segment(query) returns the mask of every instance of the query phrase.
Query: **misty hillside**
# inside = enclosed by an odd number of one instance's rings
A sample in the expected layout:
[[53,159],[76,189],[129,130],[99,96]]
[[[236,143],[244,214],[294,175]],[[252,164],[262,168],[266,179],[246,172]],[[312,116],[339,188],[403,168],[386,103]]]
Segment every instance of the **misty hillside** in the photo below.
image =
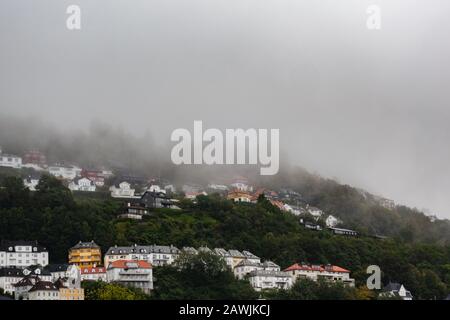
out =
[[[260,176],[256,168],[248,166],[174,166],[169,159],[170,150],[154,142],[150,134],[137,138],[123,130],[100,123],[93,123],[87,132],[77,131],[68,132],[36,120],[1,116],[0,121],[0,144],[6,152],[20,155],[31,149],[38,149],[47,155],[49,163],[57,163],[76,164],[85,168],[105,167],[113,169],[115,172],[139,174],[148,178],[155,177],[162,177],[179,186],[186,183],[196,183],[205,186],[209,183],[225,183],[230,176],[245,175],[254,186],[277,190],[288,188],[301,194],[302,203],[290,203],[294,205],[311,205],[320,209],[327,215],[332,215],[342,220],[342,226],[356,230],[363,234],[385,236],[411,242],[427,242],[443,244],[450,244],[450,220],[432,219],[418,210],[396,205],[386,206],[381,198],[359,189],[307,172],[296,164],[281,163],[279,175],[273,176]],[[10,171],[1,170],[0,175],[10,175]],[[30,172],[14,173],[26,176]]]
[[306,202],[321,209],[327,214],[331,214],[341,219],[346,227],[357,230],[366,234],[387,236],[396,238],[400,240],[416,242],[427,242],[445,244],[450,244],[450,221],[437,219],[428,216],[419,210],[400,205],[385,206],[384,199],[348,185],[340,184],[331,179],[327,179],[309,173],[303,169],[297,168],[282,173],[272,182],[266,181],[275,188],[283,186],[295,189],[303,196]]

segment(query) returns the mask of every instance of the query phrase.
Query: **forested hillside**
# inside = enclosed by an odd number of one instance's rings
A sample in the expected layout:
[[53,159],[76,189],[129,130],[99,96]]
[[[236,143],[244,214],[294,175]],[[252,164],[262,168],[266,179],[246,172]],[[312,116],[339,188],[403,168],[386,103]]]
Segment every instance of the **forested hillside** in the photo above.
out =
[[[12,177],[3,179],[0,191],[0,238],[13,240],[24,239],[37,240],[49,249],[51,262],[66,262],[68,249],[80,240],[95,240],[104,250],[113,245],[152,244],[183,246],[200,246],[232,248],[249,250],[264,259],[272,260],[284,268],[296,262],[323,263],[335,264],[351,270],[358,287],[365,284],[367,266],[375,264],[380,266],[383,273],[383,282],[393,281],[402,282],[418,298],[426,299],[441,298],[448,294],[450,287],[450,247],[437,244],[410,241],[400,233],[398,237],[382,240],[366,237],[350,238],[333,235],[327,231],[308,231],[300,225],[296,216],[281,211],[262,198],[255,204],[235,204],[216,195],[198,197],[197,205],[185,200],[182,210],[157,210],[141,221],[116,220],[120,203],[111,200],[91,199],[76,200],[70,191],[54,178],[44,176],[38,187],[38,191],[32,193],[23,187],[22,180]],[[330,208],[340,208],[333,200],[331,192],[326,198],[317,197],[317,202],[329,204]],[[348,204],[342,203],[342,213],[346,212],[345,208],[354,208],[349,200]]]
[[392,208],[387,208],[381,204],[377,197],[361,190],[347,185],[340,184],[333,180],[314,175],[300,168],[287,168],[273,179],[256,178],[257,182],[275,189],[288,187],[300,193],[304,201],[323,210],[327,214],[331,214],[341,219],[346,227],[353,229],[366,234],[389,236],[411,242],[420,242],[444,244],[450,245],[450,220],[431,219],[419,210],[410,208],[403,205],[397,205]]

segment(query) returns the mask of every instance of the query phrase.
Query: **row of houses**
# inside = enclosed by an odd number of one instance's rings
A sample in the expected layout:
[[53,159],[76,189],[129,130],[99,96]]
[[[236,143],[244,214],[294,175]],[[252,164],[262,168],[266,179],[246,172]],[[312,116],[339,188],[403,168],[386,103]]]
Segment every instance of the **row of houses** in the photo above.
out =
[[[220,256],[237,279],[246,279],[256,291],[271,289],[288,289],[299,279],[309,279],[313,281],[325,280],[332,282],[339,282],[351,287],[355,286],[355,280],[350,277],[350,271],[344,268],[330,264],[322,265],[302,263],[296,263],[284,269],[272,261],[262,261],[260,257],[246,250],[241,251],[233,249],[199,247],[201,248],[185,247],[179,249],[175,246],[149,245],[115,246],[109,248],[103,258],[100,247],[94,241],[78,243],[68,250],[68,264],[49,264],[48,251],[35,241],[2,241],[0,247],[0,287],[6,293],[12,294],[18,300],[84,300],[84,291],[81,287],[82,281],[102,281],[110,283],[115,283],[140,289],[145,293],[150,294],[154,286],[153,268],[173,264],[181,254],[197,254],[201,252],[207,252]],[[403,285],[396,283],[389,283],[383,290],[379,297],[398,297],[405,300],[412,300],[412,294]]]

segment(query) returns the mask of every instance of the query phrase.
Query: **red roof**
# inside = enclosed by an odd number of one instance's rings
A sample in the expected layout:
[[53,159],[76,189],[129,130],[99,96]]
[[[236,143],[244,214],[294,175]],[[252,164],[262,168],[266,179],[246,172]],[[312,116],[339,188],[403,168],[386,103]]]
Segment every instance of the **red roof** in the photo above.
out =
[[104,267],[81,267],[81,274],[92,274],[105,273],[106,271]]
[[301,264],[295,263],[297,264],[292,265],[284,270],[285,271],[303,270],[310,271],[315,271],[324,272],[324,271],[340,273],[350,273],[350,271],[341,267],[332,265],[311,265]]
[[346,273],[350,273],[350,271],[346,269],[342,268],[338,266],[333,266],[335,265],[331,266],[332,271],[335,272]]
[[132,264],[136,265],[137,263],[137,267],[140,268],[148,269],[152,268],[152,266],[149,262],[142,260],[118,260],[110,263],[109,268],[119,268],[124,269],[133,267]]

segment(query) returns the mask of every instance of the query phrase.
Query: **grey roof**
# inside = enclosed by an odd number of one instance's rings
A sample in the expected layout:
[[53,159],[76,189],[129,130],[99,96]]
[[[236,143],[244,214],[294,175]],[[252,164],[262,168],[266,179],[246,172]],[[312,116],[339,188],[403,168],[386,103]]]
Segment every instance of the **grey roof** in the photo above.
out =
[[255,271],[251,271],[249,274],[250,277],[257,276],[265,276],[282,277],[290,277],[290,275],[288,273],[280,271],[262,270],[253,270]]
[[172,246],[149,245],[151,246],[134,245],[132,246],[118,246],[110,247],[106,253],[106,255],[130,254],[137,253],[142,254],[159,253],[174,254],[178,254],[180,250],[176,247],[171,245]]
[[40,280],[39,276],[31,274],[27,276],[26,276],[20,280],[20,281],[13,285],[15,287],[21,287],[34,286],[34,284]]
[[20,268],[12,267],[3,267],[5,268],[0,268],[0,277],[23,277],[24,275],[24,270]]
[[244,255],[240,252],[237,250],[232,249],[230,250],[229,251],[230,255],[234,257],[240,257],[245,258],[245,255]]
[[[30,246],[37,249],[36,250],[35,252],[45,252],[47,251],[45,247],[41,246],[37,241],[30,241],[18,240],[16,241],[2,240],[0,244],[0,251],[15,252],[15,247],[18,246]],[[11,248],[13,250],[8,250]]]
[[383,291],[389,292],[390,291],[399,291],[401,287],[401,284],[397,283],[395,283],[389,282],[383,289]]
[[167,200],[170,198],[163,192],[150,191],[146,191],[142,194],[141,199],[142,199],[150,197],[153,198],[158,198]]
[[231,257],[230,253],[226,250],[222,248],[216,248],[215,247],[214,252],[217,254],[223,257]]
[[178,254],[180,250],[174,246],[173,245],[169,246],[164,246],[155,245],[151,246],[152,253],[173,253]]
[[38,281],[29,291],[29,292],[38,291],[58,291],[58,289],[52,282],[48,281]]
[[197,254],[198,251],[195,248],[191,247],[184,247],[183,246],[182,251],[193,254]]
[[235,266],[238,267],[248,266],[257,267],[261,267],[262,269],[262,264],[250,261],[250,260],[245,259],[241,261]]
[[265,261],[262,264],[263,267],[265,268],[269,267],[273,267],[280,268],[280,266],[273,262],[269,260]]
[[46,271],[47,269],[50,273],[59,272],[66,272],[70,265],[68,264],[50,264],[45,267]]
[[[395,295],[399,295],[399,291],[402,285],[399,283],[395,283],[389,282],[388,285],[385,286],[382,291],[385,292],[391,292]],[[405,288],[405,296],[409,298],[411,298],[413,297],[410,291]]]
[[92,248],[100,248],[100,246],[98,246],[93,240],[90,242],[81,242],[81,241],[71,248],[72,249]]
[[67,288],[65,284],[64,285],[64,280],[67,280],[65,279],[58,278],[54,283],[54,285],[57,289],[66,288]]
[[[28,270],[32,273],[40,275],[41,276],[51,276],[51,275],[50,271],[46,268],[41,267],[43,266],[37,265],[33,265],[25,268],[24,270]],[[37,274],[36,272],[36,271],[38,272]],[[38,271],[36,270],[40,270]]]
[[198,250],[200,252],[211,252],[213,251],[206,246],[201,246],[203,247],[199,247]]
[[244,251],[246,250],[242,251],[242,253],[246,258],[255,259],[259,259],[259,257],[248,251]]

